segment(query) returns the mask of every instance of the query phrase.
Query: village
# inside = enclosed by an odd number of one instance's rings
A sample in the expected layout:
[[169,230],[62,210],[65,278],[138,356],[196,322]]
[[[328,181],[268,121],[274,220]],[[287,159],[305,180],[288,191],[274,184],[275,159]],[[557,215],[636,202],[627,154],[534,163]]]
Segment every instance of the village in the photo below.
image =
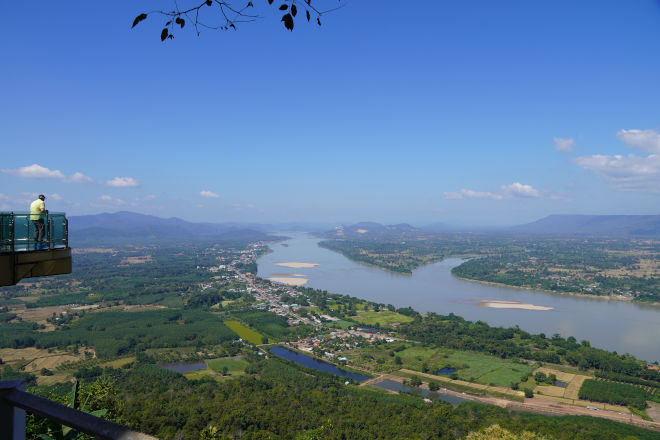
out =
[[[386,332],[363,326],[352,326],[345,329],[332,327],[332,323],[340,319],[327,314],[319,314],[309,310],[309,299],[300,292],[295,287],[259,278],[253,273],[240,270],[243,266],[254,262],[263,250],[264,243],[253,244],[246,250],[231,252],[232,258],[230,262],[221,257],[217,257],[228,263],[208,268],[213,274],[222,272],[226,274],[214,276],[215,282],[202,284],[202,290],[215,286],[236,283],[242,286],[236,291],[252,295],[256,302],[254,308],[271,312],[286,318],[289,326],[308,325],[315,327],[319,331],[318,335],[285,343],[291,348],[335,360],[344,365],[349,360],[339,352],[387,342],[393,342],[400,339],[394,337],[392,332]],[[283,301],[283,298],[304,302],[305,306],[287,301]]]

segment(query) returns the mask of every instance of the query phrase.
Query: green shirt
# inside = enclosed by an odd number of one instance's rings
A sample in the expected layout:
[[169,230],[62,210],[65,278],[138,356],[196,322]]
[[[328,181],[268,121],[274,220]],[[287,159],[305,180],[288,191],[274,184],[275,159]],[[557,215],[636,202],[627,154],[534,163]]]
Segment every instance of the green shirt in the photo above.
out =
[[31,203],[30,208],[30,220],[35,221],[39,220],[42,218],[42,214],[45,209],[45,205],[43,200],[39,199],[37,199]]

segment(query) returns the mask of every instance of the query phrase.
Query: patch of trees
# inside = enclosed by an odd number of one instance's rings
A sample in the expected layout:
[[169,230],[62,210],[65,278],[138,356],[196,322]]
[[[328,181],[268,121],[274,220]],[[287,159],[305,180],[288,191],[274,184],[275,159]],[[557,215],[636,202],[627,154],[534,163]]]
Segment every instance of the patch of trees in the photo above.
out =
[[573,337],[564,339],[559,334],[547,339],[544,334],[532,335],[516,327],[512,328],[492,327],[481,321],[471,322],[451,313],[445,316],[430,313],[426,316],[416,318],[413,322],[401,325],[400,331],[406,338],[441,347],[489,353],[504,358],[519,358],[554,363],[564,362],[584,370],[591,369],[634,377],[645,378],[651,374],[644,363],[629,355],[620,355],[591,347],[587,341],[578,344]]
[[272,312],[253,310],[245,310],[231,313],[236,317],[258,331],[258,332],[275,339],[281,339],[290,334],[287,319]]
[[590,379],[588,379],[583,382],[578,395],[580,399],[633,407],[642,410],[648,406],[646,402],[651,397],[647,391],[641,388],[626,384]]
[[117,418],[133,428],[165,439],[182,438],[201,438],[201,432],[215,430],[219,438],[282,438],[364,439],[385,438],[391,439],[428,438],[446,440],[466,437],[468,433],[498,423],[512,432],[532,431],[554,439],[597,438],[620,439],[632,434],[640,440],[651,440],[657,433],[607,420],[587,417],[555,417],[511,413],[496,406],[467,402],[456,407],[440,402],[426,404],[418,397],[388,394],[378,391],[344,385],[344,379],[327,374],[317,374],[276,358],[260,361],[252,360],[246,375],[227,381],[218,382],[212,379],[186,380],[182,375],[164,370],[154,365],[142,365],[122,373],[114,384],[123,404]]
[[[627,383],[655,388],[660,388],[660,383],[658,375],[656,371],[650,370],[654,374],[650,374],[647,376],[657,377],[657,379],[647,379],[621,374],[607,372],[601,371],[596,371],[594,375],[598,378]],[[640,372],[640,376],[644,373]]]
[[150,311],[132,312],[111,311],[88,314],[69,325],[64,325],[51,332],[36,332],[33,325],[18,323],[0,327],[0,347],[19,348],[33,346],[40,348],[58,347],[63,348],[76,344],[93,346],[99,357],[111,357],[149,348],[159,348],[214,345],[237,338],[236,334],[224,325],[220,319],[213,314],[197,310],[154,310]]

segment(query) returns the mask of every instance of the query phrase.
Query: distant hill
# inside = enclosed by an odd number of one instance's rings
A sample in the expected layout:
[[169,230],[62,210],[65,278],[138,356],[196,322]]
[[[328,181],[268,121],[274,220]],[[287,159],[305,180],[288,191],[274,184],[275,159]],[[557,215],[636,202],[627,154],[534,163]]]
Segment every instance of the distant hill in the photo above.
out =
[[660,236],[660,215],[551,215],[534,222],[509,228],[511,231],[538,234],[579,235],[625,236],[655,237]]
[[82,244],[119,242],[117,243],[183,239],[213,239],[221,241],[255,241],[274,238],[260,230],[256,230],[236,223],[227,224],[199,223],[188,222],[178,218],[164,218],[125,211],[121,212],[69,217],[70,243],[74,246],[78,243]]

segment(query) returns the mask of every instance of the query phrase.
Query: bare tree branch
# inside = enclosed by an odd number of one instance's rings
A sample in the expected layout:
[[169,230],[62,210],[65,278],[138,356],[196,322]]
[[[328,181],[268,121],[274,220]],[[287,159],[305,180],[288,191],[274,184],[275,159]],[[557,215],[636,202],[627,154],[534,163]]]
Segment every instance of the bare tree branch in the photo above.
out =
[[[239,8],[235,6],[240,0],[204,0],[200,3],[195,2],[192,6],[180,9],[178,0],[172,0],[174,8],[173,10],[156,10],[140,14],[134,19],[132,27],[134,27],[151,15],[159,15],[165,17],[165,22],[160,35],[162,41],[174,38],[174,33],[184,28],[186,23],[190,23],[199,37],[202,28],[212,30],[237,30],[237,24],[255,22],[262,18],[256,13],[249,13],[250,8],[254,8],[253,0],[247,0],[244,6]],[[312,17],[316,18],[317,24],[321,25],[320,17],[324,14],[337,10],[345,6],[345,3],[326,10],[322,10],[311,4],[313,0],[278,0],[279,10],[284,12],[281,19],[286,29],[292,31],[298,11],[304,11],[306,19],[309,23]],[[274,0],[265,0],[269,5],[273,5]],[[342,0],[329,0],[338,3]]]

